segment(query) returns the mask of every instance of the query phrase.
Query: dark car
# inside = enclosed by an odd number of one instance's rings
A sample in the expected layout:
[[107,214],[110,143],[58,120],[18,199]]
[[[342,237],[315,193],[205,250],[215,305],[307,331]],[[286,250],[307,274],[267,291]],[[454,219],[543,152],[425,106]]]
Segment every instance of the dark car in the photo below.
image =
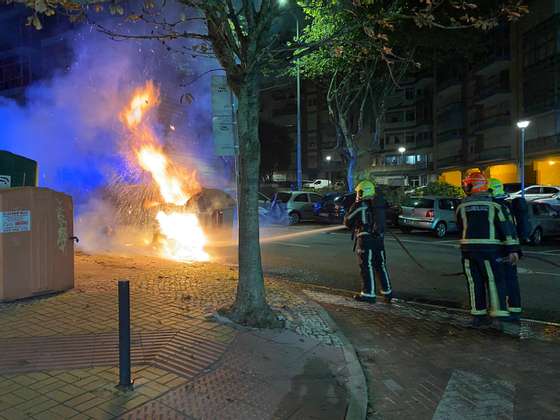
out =
[[331,223],[335,224],[342,223],[343,217],[337,210],[335,202],[342,194],[334,192],[332,193],[326,193],[320,201],[314,203],[313,210],[315,220],[321,223]]
[[[356,200],[356,192],[344,194],[338,197],[334,200],[335,208],[334,213],[340,220],[341,223],[344,217],[344,216],[348,210]],[[401,211],[400,206],[387,203],[386,214],[386,221],[388,225],[393,226],[398,226],[398,217]]]

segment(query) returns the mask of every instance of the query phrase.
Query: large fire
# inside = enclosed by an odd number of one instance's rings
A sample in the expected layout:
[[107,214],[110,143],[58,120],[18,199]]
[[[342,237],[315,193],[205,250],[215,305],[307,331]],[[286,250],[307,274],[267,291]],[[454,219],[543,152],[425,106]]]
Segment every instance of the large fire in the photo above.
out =
[[176,211],[160,210],[157,214],[156,219],[159,225],[159,251],[163,257],[183,261],[209,261],[209,256],[204,250],[207,240],[196,215],[185,211],[183,207],[192,196],[202,189],[196,178],[195,173],[191,174],[175,165],[165,153],[159,142],[157,137],[148,122],[149,115],[159,103],[159,93],[152,81],[148,81],[144,86],[135,90],[132,98],[120,115],[120,120],[130,133],[130,146],[132,150],[131,156],[135,164],[145,171],[149,172],[153,180],[157,184],[161,198],[166,204],[174,205],[178,207]]

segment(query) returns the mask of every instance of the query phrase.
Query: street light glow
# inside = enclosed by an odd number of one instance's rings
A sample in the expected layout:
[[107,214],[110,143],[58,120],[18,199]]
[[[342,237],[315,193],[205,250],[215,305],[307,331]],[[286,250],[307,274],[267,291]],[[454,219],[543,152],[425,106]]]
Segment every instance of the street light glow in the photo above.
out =
[[328,154],[325,158],[326,161],[331,161],[332,157],[329,155]]
[[528,120],[522,120],[518,122],[517,123],[517,127],[520,129],[525,129],[530,125],[530,121]]
[[406,153],[406,148],[402,146],[398,148],[398,150],[402,155],[405,151]]

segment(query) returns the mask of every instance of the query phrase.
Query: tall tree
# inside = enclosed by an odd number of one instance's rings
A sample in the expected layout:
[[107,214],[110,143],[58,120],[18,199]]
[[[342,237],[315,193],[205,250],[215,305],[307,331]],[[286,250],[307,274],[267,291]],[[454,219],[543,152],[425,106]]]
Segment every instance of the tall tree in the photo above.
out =
[[357,140],[366,121],[374,130],[369,143],[378,143],[384,117],[386,100],[398,86],[402,78],[426,66],[432,58],[435,50],[451,50],[461,46],[465,49],[477,32],[491,30],[503,20],[516,20],[528,11],[519,1],[500,2],[492,0],[476,1],[433,0],[351,1],[327,2],[318,0],[300,2],[310,22],[301,38],[303,45],[316,45],[312,52],[304,49],[299,65],[306,77],[323,80],[327,86],[327,100],[331,117],[337,129],[338,144],[347,165],[347,182],[349,190],[353,188],[356,163],[361,153],[365,153]]
[[[194,53],[213,54],[226,72],[228,83],[238,100],[239,176],[239,280],[235,302],[227,314],[237,322],[257,326],[276,326],[279,322],[266,301],[259,240],[258,211],[258,188],[260,157],[260,147],[258,127],[259,93],[263,73],[275,59],[289,56],[294,47],[283,47],[276,35],[275,19],[282,13],[281,5],[287,0],[178,0],[174,2],[146,0],[140,10],[127,16],[131,27],[136,20],[152,24],[151,31],[138,34],[128,31],[117,33],[99,28],[112,37],[124,39],[155,39],[169,43],[179,40],[198,41],[187,48]],[[492,18],[471,20],[471,3],[460,0],[307,0],[302,3],[336,15],[342,14],[346,23],[348,13],[355,17],[348,27],[337,26],[323,37],[311,40],[307,46],[298,41],[299,57],[324,48],[340,51],[339,43],[347,48],[365,48],[362,43],[347,38],[348,33],[365,34],[378,47],[370,49],[389,63],[396,57],[389,43],[390,35],[395,33],[395,21],[410,20],[416,25],[429,27],[446,26],[460,27],[487,24]],[[102,7],[105,2],[113,14],[124,14],[124,8],[118,0],[0,0],[0,2],[19,2],[33,10],[28,22],[40,30],[42,16],[51,16],[61,9],[73,19],[83,16],[88,10]],[[443,13],[443,19],[436,18],[445,4],[459,12],[451,15]],[[496,12],[502,15],[510,12],[509,5],[515,0],[504,0],[508,5]],[[366,83],[374,83],[373,79],[364,74]],[[166,5],[171,8],[169,12],[163,9]]]

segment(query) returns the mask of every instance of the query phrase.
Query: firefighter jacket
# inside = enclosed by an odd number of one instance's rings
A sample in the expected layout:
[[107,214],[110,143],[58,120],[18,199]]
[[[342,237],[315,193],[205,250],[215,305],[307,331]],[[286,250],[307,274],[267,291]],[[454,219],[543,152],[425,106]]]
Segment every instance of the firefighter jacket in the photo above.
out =
[[460,244],[463,251],[490,251],[511,253],[512,252],[519,252],[519,242],[511,218],[508,218],[509,212],[505,206],[493,200],[492,196],[485,194],[475,194],[466,197],[457,209],[457,219],[459,230],[461,234]]
[[385,231],[385,214],[387,207],[387,203],[382,196],[377,195],[372,198],[364,199],[354,203],[347,212],[344,218],[344,224],[353,231],[355,238],[359,238],[365,235],[382,238]]
[[504,214],[509,224],[510,222],[512,229],[511,235],[516,248],[514,252],[518,252],[520,257],[523,255],[521,250],[519,236],[518,218],[514,214],[512,206],[512,203],[506,200],[505,197],[499,197],[501,196],[492,198],[494,201],[502,206]]

